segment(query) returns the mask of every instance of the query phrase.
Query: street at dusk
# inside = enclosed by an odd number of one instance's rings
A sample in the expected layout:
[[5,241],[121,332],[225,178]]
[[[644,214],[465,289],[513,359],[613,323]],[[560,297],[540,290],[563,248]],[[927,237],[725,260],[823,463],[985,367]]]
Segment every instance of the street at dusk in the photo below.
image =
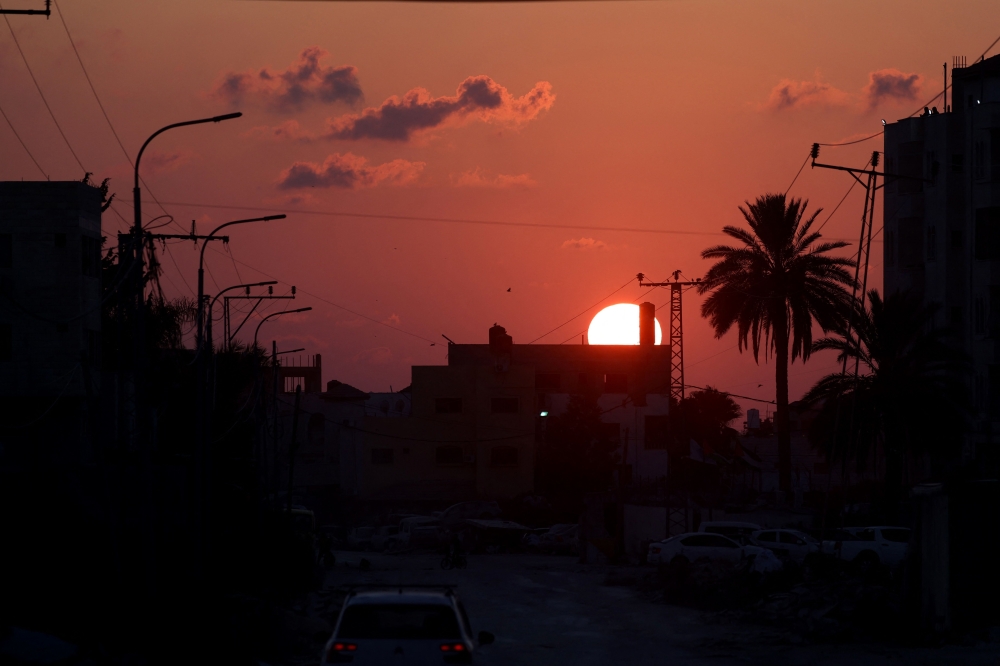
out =
[[0,19],[0,533],[9,556],[0,568],[0,664],[147,665],[183,662],[264,666],[326,664],[971,664],[1000,664],[1000,448],[1000,65],[1000,20],[989,0],[806,3],[783,0],[173,0],[2,0]]

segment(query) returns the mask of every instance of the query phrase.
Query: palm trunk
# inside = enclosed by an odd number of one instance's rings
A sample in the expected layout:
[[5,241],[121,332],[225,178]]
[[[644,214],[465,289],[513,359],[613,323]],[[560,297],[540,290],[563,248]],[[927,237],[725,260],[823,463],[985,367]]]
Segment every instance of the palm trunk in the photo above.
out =
[[783,308],[779,315],[775,317],[774,332],[775,339],[776,399],[777,405],[775,417],[775,425],[778,441],[778,462],[779,490],[786,493],[791,492],[791,438],[788,409],[789,399],[788,377],[789,339],[787,315]]

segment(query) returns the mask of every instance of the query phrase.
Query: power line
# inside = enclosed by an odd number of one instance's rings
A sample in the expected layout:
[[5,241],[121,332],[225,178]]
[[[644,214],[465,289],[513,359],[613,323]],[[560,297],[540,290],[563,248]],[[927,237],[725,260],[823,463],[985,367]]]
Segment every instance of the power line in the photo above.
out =
[[225,205],[167,201],[165,205],[232,210],[241,210],[257,212],[290,212],[307,215],[404,221],[427,222],[493,226],[571,230],[621,232],[692,235],[724,235],[720,232],[668,229],[576,225],[561,225],[541,223],[512,222],[496,220],[477,220],[473,219],[381,214],[312,210]]
[[532,340],[528,344],[532,344],[545,337],[566,325],[593,309],[615,294],[619,292],[635,280],[631,277],[628,281],[593,305],[587,308],[578,314],[572,317],[563,323],[540,336]]
[[[133,170],[134,165],[129,154],[115,129],[84,64],[69,30],[63,14],[57,2],[55,2],[57,13],[78,62],[95,99],[115,139]],[[146,191],[157,205],[164,213],[170,215],[140,175],[139,179]],[[177,227],[182,229],[181,225],[174,220],[172,215],[170,220],[167,224],[173,223]]]
[[50,116],[57,128],[67,147],[80,168],[86,173],[87,169],[83,165],[73,148],[57,120],[30,66],[10,23],[9,19],[4,14],[4,19],[8,27],[9,31],[20,54],[28,72]]
[[785,193],[786,196],[801,174],[809,160],[811,156],[811,153],[807,155],[800,168],[786,190]]
[[3,110],[2,106],[0,106],[0,115],[2,115],[14,135],[29,157],[47,181],[49,178],[31,152],[23,141],[6,114]]

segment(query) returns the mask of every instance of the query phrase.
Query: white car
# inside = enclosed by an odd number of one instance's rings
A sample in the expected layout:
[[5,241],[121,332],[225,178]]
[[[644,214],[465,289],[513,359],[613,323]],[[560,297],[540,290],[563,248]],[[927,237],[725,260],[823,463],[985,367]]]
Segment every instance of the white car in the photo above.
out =
[[874,566],[882,565],[893,567],[902,562],[907,555],[911,532],[909,528],[894,526],[875,526],[860,528],[849,528],[845,531],[854,535],[855,539],[843,539],[824,541],[824,551],[842,560],[853,562],[863,569],[868,569]]
[[346,598],[332,635],[324,648],[321,664],[351,663],[357,666],[391,664],[471,664],[476,647],[494,642],[494,635],[481,630],[476,642],[464,608],[450,588],[403,587],[350,593]]
[[390,539],[399,533],[399,526],[383,526],[376,529],[370,540],[370,544],[371,550],[378,552],[382,552],[386,550]]
[[722,535],[696,532],[683,534],[650,544],[647,553],[647,562],[653,564],[680,562],[694,562],[700,560],[738,562],[746,555],[744,548],[738,543]]
[[740,543],[743,545],[750,543],[750,537],[755,532],[761,530],[761,526],[756,523],[728,521],[708,521],[702,523],[697,531],[702,532],[720,534]]
[[789,529],[772,529],[755,532],[751,537],[751,544],[769,549],[782,559],[786,559],[800,564],[804,562],[809,555],[818,554],[823,550],[820,542],[811,536],[801,531]]

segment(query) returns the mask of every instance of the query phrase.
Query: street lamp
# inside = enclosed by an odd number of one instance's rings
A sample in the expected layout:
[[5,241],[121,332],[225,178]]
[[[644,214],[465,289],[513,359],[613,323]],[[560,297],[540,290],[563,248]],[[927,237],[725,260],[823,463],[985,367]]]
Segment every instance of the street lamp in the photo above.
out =
[[[210,347],[213,342],[212,337],[212,314],[215,302],[224,294],[229,291],[236,289],[244,288],[248,290],[253,287],[262,286],[268,286],[278,284],[276,280],[235,285],[224,289],[214,296],[209,305],[207,316],[206,336]],[[225,340],[223,346],[224,348],[228,346],[228,340]]]
[[241,117],[242,113],[236,112],[218,116],[176,123],[163,127],[151,135],[143,144],[136,159],[134,167],[134,188],[133,193],[134,215],[134,224],[133,231],[137,240],[141,238],[142,229],[141,214],[141,195],[139,185],[139,168],[142,155],[147,146],[155,137],[164,132],[171,129],[184,126],[208,123],[215,123]]
[[256,328],[254,338],[254,347],[256,347],[259,330],[263,323],[271,318],[286,314],[305,312],[313,309],[310,307],[305,307],[296,309],[281,311],[269,314],[261,319]]
[[200,355],[204,341],[204,304],[204,255],[209,241],[217,238],[215,234],[222,229],[229,226],[246,223],[268,221],[287,218],[285,214],[230,221],[216,227],[211,233],[204,237],[199,259],[198,278],[197,315],[196,327],[197,333],[196,347]]

